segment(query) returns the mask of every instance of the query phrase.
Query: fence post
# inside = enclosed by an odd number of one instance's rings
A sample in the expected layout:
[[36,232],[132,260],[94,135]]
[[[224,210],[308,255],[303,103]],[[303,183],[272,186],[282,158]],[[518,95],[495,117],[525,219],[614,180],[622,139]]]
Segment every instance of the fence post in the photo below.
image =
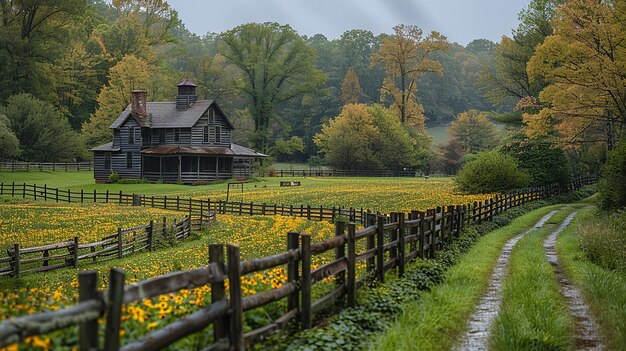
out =
[[79,241],[78,236],[75,236],[73,239],[73,266],[74,268],[78,268],[78,260],[79,262],[78,255],[78,247]]
[[[335,237],[343,236],[346,228],[346,223],[342,221],[335,222]],[[345,257],[346,252],[345,249],[346,245],[344,244],[338,246],[335,250],[335,260],[339,260]],[[336,281],[337,286],[343,286],[345,283],[345,271],[341,271],[335,275]]]
[[[394,246],[390,247],[389,256],[390,260],[397,257],[398,247],[396,243],[396,246]],[[392,243],[398,240],[398,232],[396,228],[396,230],[392,230],[389,235],[390,237],[390,242]],[[394,212],[390,213],[390,223],[397,223],[398,221],[398,213]],[[396,262],[396,267],[397,265],[397,260]]]
[[[80,351],[99,350],[98,325],[98,320],[94,318],[94,320],[82,322],[79,326]],[[97,282],[97,271],[93,270],[83,271],[78,273],[79,289],[79,302],[84,302],[96,298],[98,293]]]
[[[367,237],[367,249],[368,251],[375,248],[375,244],[376,236],[372,234]],[[367,273],[373,272],[375,269],[375,257],[372,257],[367,260]],[[376,215],[372,214],[368,214],[367,219],[367,227],[375,226],[376,224]]]
[[147,242],[148,248],[148,249],[151,253],[153,250],[153,244],[154,226],[154,221],[152,220],[150,220],[149,229],[147,234],[148,234]]
[[489,221],[491,221],[493,220],[494,212],[494,200],[492,197],[489,201]]
[[310,329],[312,321],[311,300],[311,258],[310,235],[306,234],[301,234],[301,255],[302,265],[301,288],[301,325],[302,329]]
[[117,245],[118,252],[117,253],[117,258],[120,259],[123,257],[122,235],[122,231],[121,228],[118,228],[117,239],[118,240]]
[[[287,266],[287,278],[288,282],[296,284],[299,278],[298,275],[298,266],[299,260],[292,257],[290,257]],[[287,245],[288,251],[298,250],[299,244],[299,240],[300,234],[297,232],[289,232],[287,236]],[[289,311],[299,308],[299,292],[297,288],[293,293],[289,294],[287,298],[287,310]]]
[[355,235],[356,229],[355,223],[348,223],[348,236],[347,241],[348,245],[347,264],[347,284],[346,288],[347,298],[347,305],[351,307],[355,305],[356,301],[356,239]]
[[14,244],[14,257],[13,255],[14,261],[14,270],[13,275],[16,279],[20,277],[20,270],[21,266],[20,257],[20,245],[21,244],[18,243]]
[[230,331],[229,335],[230,343],[230,347],[235,350],[245,350],[245,347],[243,335],[243,310],[241,284],[240,257],[240,253],[239,246],[232,244],[227,244],[228,268],[228,274],[230,289],[229,288],[230,298],[230,308],[231,312],[230,321]]
[[376,252],[376,277],[379,282],[384,283],[384,226],[385,216],[378,216],[377,219]]
[[398,273],[401,278],[404,275],[405,265],[405,215],[402,211],[396,215],[398,215],[398,231],[397,229],[398,237],[398,250],[397,254],[398,262]]
[[431,219],[429,223],[430,232],[429,233],[429,256],[430,258],[434,258],[435,253],[437,249],[436,238],[436,209],[430,209],[430,217]]
[[26,183],[23,183],[23,189],[22,194],[23,198],[25,198],[26,192]]
[[[214,268],[220,274],[220,278],[215,281],[211,281],[211,303],[215,303],[226,298],[224,278],[224,244],[209,244],[209,271],[213,271]],[[225,337],[229,329],[228,320],[228,313],[226,315],[220,318],[213,323],[214,339],[215,343],[219,343],[219,340]]]
[[424,259],[424,250],[426,237],[425,234],[426,227],[425,222],[425,212],[421,211],[418,212],[419,220],[419,250],[418,254],[420,258]]
[[33,192],[34,200],[37,200],[37,188],[36,184],[33,184]]
[[110,272],[108,295],[109,304],[106,323],[105,334],[105,344],[104,351],[115,351],[119,350],[120,340],[121,319],[124,296],[124,285],[125,275],[124,271],[114,268]]

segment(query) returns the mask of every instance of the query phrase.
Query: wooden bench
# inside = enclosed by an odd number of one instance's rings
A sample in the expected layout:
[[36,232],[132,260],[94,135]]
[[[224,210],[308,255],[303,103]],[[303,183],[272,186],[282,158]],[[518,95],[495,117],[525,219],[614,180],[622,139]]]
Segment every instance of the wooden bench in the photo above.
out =
[[301,182],[299,181],[281,181],[280,184],[281,187],[287,187],[296,186],[300,186],[301,184]]

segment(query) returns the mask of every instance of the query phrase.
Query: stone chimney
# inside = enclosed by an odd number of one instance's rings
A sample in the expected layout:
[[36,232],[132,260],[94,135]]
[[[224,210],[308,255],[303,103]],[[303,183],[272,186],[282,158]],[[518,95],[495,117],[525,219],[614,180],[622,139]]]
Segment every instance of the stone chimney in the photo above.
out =
[[131,94],[132,94],[131,99],[131,112],[140,116],[147,116],[146,104],[147,94],[146,90],[133,90]]
[[184,110],[188,108],[197,100],[196,89],[196,85],[186,78],[184,81],[177,85],[178,89],[178,94],[176,100],[176,108],[180,110]]

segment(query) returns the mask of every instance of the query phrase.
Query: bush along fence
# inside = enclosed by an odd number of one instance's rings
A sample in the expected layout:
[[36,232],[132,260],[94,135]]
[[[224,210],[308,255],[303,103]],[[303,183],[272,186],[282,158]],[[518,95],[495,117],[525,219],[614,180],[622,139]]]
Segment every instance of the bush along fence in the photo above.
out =
[[193,216],[189,214],[180,221],[176,220],[169,224],[165,216],[159,224],[152,221],[148,224],[125,229],[118,228],[117,233],[103,238],[97,242],[85,243],[80,243],[77,236],[68,241],[35,247],[22,247],[17,243],[7,250],[7,257],[0,257],[0,276],[11,276],[17,278],[25,274],[41,272],[68,267],[78,268],[80,260],[93,263],[100,261],[118,258],[119,259],[145,250],[152,251],[158,240],[181,241],[187,238],[194,231],[200,230],[215,221],[215,214],[207,213]]
[[[367,214],[365,228],[358,230],[355,222],[336,221],[334,237],[320,242],[312,243],[310,235],[293,232],[287,233],[286,251],[272,256],[241,261],[239,247],[233,244],[210,244],[208,266],[192,270],[174,272],[130,285],[125,284],[125,272],[114,268],[110,272],[108,290],[97,291],[97,273],[93,271],[79,272],[79,303],[70,307],[8,320],[0,323],[0,347],[22,342],[26,337],[44,334],[78,325],[80,350],[101,349],[100,336],[104,333],[104,350],[159,350],[212,325],[212,342],[206,350],[243,350],[261,337],[293,323],[303,329],[311,328],[315,313],[338,301],[352,307],[356,302],[356,292],[362,280],[385,282],[385,271],[394,270],[402,277],[406,263],[415,258],[431,258],[449,242],[459,235],[464,225],[492,220],[496,215],[535,199],[541,198],[545,192],[537,191],[528,196],[504,197],[502,201],[489,203],[488,210],[476,211],[465,206],[451,206],[407,213]],[[206,285],[210,285],[211,299],[209,304],[137,340],[131,340],[121,347],[122,306],[135,302]],[[245,296],[241,285],[242,277],[281,266],[286,272],[286,279],[279,287]],[[270,323],[244,333],[244,312],[285,299],[286,303],[280,316]],[[316,294],[312,294],[313,286],[323,282],[331,288],[315,290]],[[323,264],[315,266],[311,265],[314,257]]]
[[[224,214],[228,213],[243,215],[274,215],[303,217],[309,220],[332,221],[339,219],[365,224],[367,215],[371,211],[367,209],[344,208],[338,207],[326,208],[322,206],[302,205],[283,205],[247,202],[228,202],[220,200],[183,198],[176,196],[154,196],[111,192],[83,191],[62,190],[34,184],[0,183],[0,195],[61,202],[91,202],[116,203],[123,205],[146,206],[171,210],[188,212],[194,214],[204,213],[206,211]],[[499,195],[483,202],[476,202],[464,205],[468,211],[481,214],[494,211],[494,208],[509,202],[516,203],[538,199],[569,191],[576,190],[585,185],[596,183],[596,177],[588,177],[580,177],[566,186],[553,185],[517,190],[505,195]]]
[[89,161],[83,162],[66,162],[62,163],[56,162],[34,162],[12,161],[0,161],[0,171],[20,172],[37,171],[85,171],[93,169],[93,162]]

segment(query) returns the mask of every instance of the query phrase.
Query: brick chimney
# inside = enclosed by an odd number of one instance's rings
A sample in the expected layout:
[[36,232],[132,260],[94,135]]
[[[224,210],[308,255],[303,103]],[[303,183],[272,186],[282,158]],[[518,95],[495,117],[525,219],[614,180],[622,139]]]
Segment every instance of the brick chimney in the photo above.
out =
[[131,99],[131,112],[140,116],[147,116],[146,104],[147,94],[146,90],[133,90],[131,94],[132,94]]

